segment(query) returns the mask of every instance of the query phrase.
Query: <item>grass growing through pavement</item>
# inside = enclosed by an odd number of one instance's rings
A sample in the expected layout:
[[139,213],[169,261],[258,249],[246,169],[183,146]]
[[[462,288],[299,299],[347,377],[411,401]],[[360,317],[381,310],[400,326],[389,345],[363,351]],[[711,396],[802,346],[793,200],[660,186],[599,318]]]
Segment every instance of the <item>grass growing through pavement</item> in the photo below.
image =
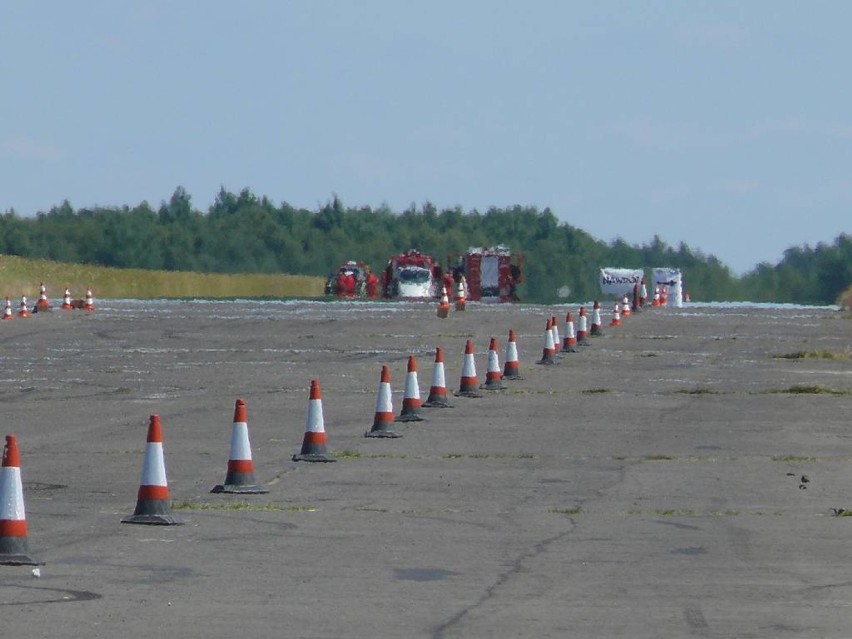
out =
[[242,501],[223,502],[217,503],[188,500],[183,500],[172,504],[172,510],[195,511],[239,511],[262,512],[312,512],[317,510],[316,507],[309,505],[287,505],[273,502],[261,503],[257,503]]
[[773,355],[773,358],[778,359],[788,359],[792,360],[801,359],[826,359],[830,360],[841,359],[843,360],[852,358],[852,353],[848,352],[840,353],[836,353],[832,351],[822,350],[818,350],[816,351],[800,351],[784,354],[779,354]]
[[578,515],[583,512],[581,506],[577,506],[572,508],[551,508],[548,512],[555,514],[565,515],[570,516]]
[[848,395],[852,394],[852,390],[846,389],[835,389],[818,385],[793,385],[786,389],[768,391],[769,393],[782,394],[816,394],[839,395]]
[[772,456],[771,460],[775,462],[802,463],[811,463],[818,462],[819,458],[811,456],[783,455],[775,455],[777,456]]

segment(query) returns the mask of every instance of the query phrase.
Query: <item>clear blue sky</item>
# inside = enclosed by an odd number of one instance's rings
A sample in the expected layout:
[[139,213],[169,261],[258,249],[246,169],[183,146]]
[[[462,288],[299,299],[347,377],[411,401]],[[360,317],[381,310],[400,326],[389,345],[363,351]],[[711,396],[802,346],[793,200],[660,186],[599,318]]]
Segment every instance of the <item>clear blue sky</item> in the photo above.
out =
[[648,242],[656,234],[675,247],[680,241],[717,257],[739,274],[762,261],[777,262],[789,246],[831,241],[842,232],[852,232],[852,1],[655,1],[352,0],[44,1],[10,0],[0,6],[0,207],[30,216],[68,199],[76,207],[149,203],[156,206],[182,184],[200,210],[208,209],[221,185],[235,193],[246,187],[277,202],[314,209],[337,194],[347,206],[386,204],[399,211],[414,203],[485,211],[490,206],[535,205],[605,241]]

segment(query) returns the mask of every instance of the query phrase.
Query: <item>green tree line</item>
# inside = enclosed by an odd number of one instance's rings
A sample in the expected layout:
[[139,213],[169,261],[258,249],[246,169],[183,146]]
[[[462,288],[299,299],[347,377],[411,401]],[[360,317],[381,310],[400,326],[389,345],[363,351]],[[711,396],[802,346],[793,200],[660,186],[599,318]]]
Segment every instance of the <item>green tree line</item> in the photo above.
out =
[[569,287],[572,299],[591,299],[599,295],[599,267],[609,266],[631,268],[674,267],[682,270],[686,289],[695,300],[744,300],[813,303],[832,303],[852,280],[852,238],[844,233],[829,245],[789,248],[777,265],[763,264],[739,279],[715,257],[692,249],[682,242],[676,249],[655,236],[649,244],[631,245],[620,239],[606,244],[567,222],[560,222],[549,208],[521,206],[464,211],[460,207],[440,209],[428,202],[396,213],[388,207],[346,207],[336,196],[314,211],[276,204],[245,189],[235,195],[222,187],[206,213],[195,209],[186,190],[180,187],[155,210],[145,201],[136,206],[83,208],[75,210],[68,201],[32,217],[23,217],[10,210],[0,216],[0,252],[27,257],[126,268],[181,270],[214,273],[283,273],[326,276],[342,262],[353,258],[381,269],[391,255],[413,248],[435,257],[441,263],[472,246],[506,245],[523,255],[524,282],[518,289],[523,300],[542,303],[557,302],[557,289]]

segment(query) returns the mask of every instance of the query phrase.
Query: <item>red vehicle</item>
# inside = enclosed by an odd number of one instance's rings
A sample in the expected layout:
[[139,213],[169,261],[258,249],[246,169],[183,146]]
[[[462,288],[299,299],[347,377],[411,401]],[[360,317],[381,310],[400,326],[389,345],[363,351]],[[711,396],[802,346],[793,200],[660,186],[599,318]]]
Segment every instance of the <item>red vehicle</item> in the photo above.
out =
[[336,272],[332,272],[327,279],[325,289],[326,295],[335,295],[341,298],[368,297],[378,297],[378,277],[372,273],[370,267],[362,262],[348,261],[340,265]]
[[518,301],[516,286],[523,281],[522,267],[524,257],[519,253],[512,253],[510,249],[503,245],[488,248],[482,247],[472,247],[463,255],[450,255],[447,262],[453,266],[453,272],[457,279],[461,274],[465,275],[467,286],[467,299],[475,301],[498,302]]
[[438,285],[440,278],[440,268],[435,263],[433,258],[412,249],[390,258],[382,274],[381,280],[383,297],[391,299],[430,299],[436,297]]

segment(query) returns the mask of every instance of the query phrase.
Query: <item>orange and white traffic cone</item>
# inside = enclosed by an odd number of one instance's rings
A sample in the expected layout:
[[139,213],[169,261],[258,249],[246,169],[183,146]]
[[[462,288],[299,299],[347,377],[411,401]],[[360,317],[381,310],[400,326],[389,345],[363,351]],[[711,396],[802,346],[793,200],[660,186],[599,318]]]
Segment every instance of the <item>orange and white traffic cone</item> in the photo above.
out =
[[475,365],[473,340],[467,340],[466,342],[464,358],[459,390],[456,394],[456,396],[475,398],[483,397],[478,390],[478,380]]
[[31,556],[28,543],[27,527],[20,469],[20,458],[16,435],[7,435],[0,470],[0,565],[39,565],[43,563]]
[[28,304],[27,299],[24,294],[21,298],[18,314],[18,316],[22,318],[26,318],[30,317],[30,313],[28,309]]
[[516,335],[514,330],[510,328],[505,354],[505,360],[503,374],[503,379],[516,380],[523,379],[520,375],[520,367],[516,339]]
[[577,342],[573,316],[571,312],[567,311],[564,325],[565,331],[561,351],[569,353],[572,352],[577,352],[576,349]]
[[392,425],[394,421],[390,380],[390,373],[387,365],[383,365],[381,372],[380,383],[377,398],[374,420],[371,430],[365,433],[364,437],[377,438],[397,438],[402,435],[392,430]]
[[669,293],[667,285],[663,285],[661,289],[660,298],[660,304],[658,305],[665,307],[668,303],[668,293]]
[[423,407],[430,407],[445,408],[452,407],[448,400],[447,387],[446,389],[443,349],[437,346],[431,384],[429,394],[426,402],[421,403]]
[[613,313],[613,316],[609,325],[612,327],[621,326],[622,322],[621,323],[620,306],[619,302],[615,302]]
[[60,308],[66,310],[73,310],[73,306],[72,301],[70,290],[67,288],[65,288],[63,297],[63,301]]
[[556,364],[556,349],[553,339],[552,324],[552,320],[548,318],[544,336],[544,341],[542,358],[536,362],[537,364],[548,365]]
[[210,492],[218,493],[260,494],[270,492],[265,487],[258,485],[255,479],[253,462],[248,430],[246,405],[243,399],[237,399],[235,405],[231,438],[230,451],[224,483],[213,487]]
[[12,311],[12,306],[11,299],[6,295],[6,301],[4,313],[2,319],[5,320],[11,320],[15,318]]
[[553,336],[554,350],[555,354],[561,343],[561,338],[558,327],[558,321],[556,316],[552,316],[551,321],[551,329]]
[[442,294],[441,299],[437,308],[437,317],[442,318],[447,318],[449,314],[450,306],[448,297],[448,293],[445,286],[442,289]]
[[657,307],[660,306],[660,301],[661,297],[660,293],[660,289],[659,287],[655,287],[654,298],[653,296],[652,305],[653,307]]
[[622,299],[621,312],[621,317],[623,318],[631,316],[631,311],[629,301],[627,294],[625,294]]
[[49,311],[50,309],[50,303],[47,297],[46,291],[46,287],[43,282],[40,285],[40,292],[38,300],[36,304],[36,309],[38,312]]
[[411,354],[408,359],[406,379],[402,403],[401,414],[394,420],[399,422],[422,421],[425,420],[421,413],[421,403],[418,380],[416,358]]
[[595,300],[593,305],[591,321],[590,335],[596,337],[603,336],[601,315],[600,310],[600,304],[598,300]]
[[83,310],[92,311],[95,309],[93,294],[91,289],[87,289],[85,296],[85,302],[84,300]]
[[576,338],[578,345],[583,345],[588,337],[588,322],[585,307],[581,306],[578,313],[578,321]]
[[502,374],[499,363],[497,338],[491,337],[488,353],[486,376],[486,382],[479,387],[484,390],[503,390],[507,388],[502,379]]
[[325,462],[334,462],[338,461],[328,452],[326,447],[327,438],[324,426],[321,392],[319,380],[315,379],[311,382],[305,432],[300,452],[292,457],[292,461]]
[[457,294],[455,300],[455,311],[465,311],[466,307],[466,299],[467,291],[466,280],[464,276],[461,276],[457,286]]
[[144,461],[140,485],[137,497],[137,502],[134,514],[121,520],[122,523],[153,525],[179,525],[184,523],[170,513],[170,501],[164,461],[162,428],[159,416],[155,414],[150,417]]

